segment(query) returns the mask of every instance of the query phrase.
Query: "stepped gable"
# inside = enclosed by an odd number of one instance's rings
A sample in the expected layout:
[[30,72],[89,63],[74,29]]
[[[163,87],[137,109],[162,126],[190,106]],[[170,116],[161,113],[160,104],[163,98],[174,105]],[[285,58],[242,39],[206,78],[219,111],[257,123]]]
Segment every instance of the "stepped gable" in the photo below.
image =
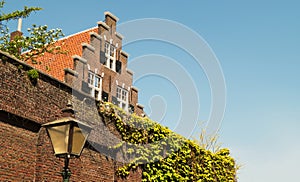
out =
[[41,63],[39,64],[35,64],[33,65],[35,68],[40,70],[61,81],[64,81],[64,74],[65,74],[64,70],[65,68],[69,68],[73,69],[74,68],[72,56],[77,55],[82,56],[82,48],[81,44],[84,43],[90,43],[90,32],[98,32],[98,27],[93,27],[95,28],[88,29],[74,34],[61,39],[55,44],[57,45],[61,45],[62,49],[63,50],[67,50],[67,54],[62,54],[54,55],[47,53],[42,57],[40,57],[36,60]]

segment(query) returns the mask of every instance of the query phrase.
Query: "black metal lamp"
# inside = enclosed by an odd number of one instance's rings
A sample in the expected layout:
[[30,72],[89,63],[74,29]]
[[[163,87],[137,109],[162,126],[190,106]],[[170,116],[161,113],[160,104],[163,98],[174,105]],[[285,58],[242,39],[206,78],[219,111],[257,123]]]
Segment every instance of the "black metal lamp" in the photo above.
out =
[[62,172],[63,180],[64,182],[68,182],[71,175],[71,173],[68,167],[69,163],[69,159],[72,157],[78,157],[80,156],[91,129],[92,128],[88,125],[79,121],[72,117],[65,117],[43,125],[42,126],[46,128],[52,144],[54,150],[55,156],[65,159],[65,164],[64,168]]

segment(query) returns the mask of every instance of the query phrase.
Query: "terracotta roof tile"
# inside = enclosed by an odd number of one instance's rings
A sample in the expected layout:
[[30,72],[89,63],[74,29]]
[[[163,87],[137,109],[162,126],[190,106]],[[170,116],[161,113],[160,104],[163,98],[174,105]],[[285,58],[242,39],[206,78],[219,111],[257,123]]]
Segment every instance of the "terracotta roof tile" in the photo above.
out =
[[84,43],[90,43],[90,32],[98,32],[98,28],[96,27],[94,28],[88,29],[84,31],[68,36],[57,41],[57,45],[62,45],[62,50],[67,50],[67,54],[61,54],[55,55],[47,53],[46,52],[44,56],[37,59],[38,62],[41,62],[41,64],[36,64],[32,65],[37,69],[40,70],[61,81],[64,81],[64,70],[65,68],[69,68],[74,69],[73,61],[72,57],[73,55],[77,55],[82,56],[82,48],[81,44]]

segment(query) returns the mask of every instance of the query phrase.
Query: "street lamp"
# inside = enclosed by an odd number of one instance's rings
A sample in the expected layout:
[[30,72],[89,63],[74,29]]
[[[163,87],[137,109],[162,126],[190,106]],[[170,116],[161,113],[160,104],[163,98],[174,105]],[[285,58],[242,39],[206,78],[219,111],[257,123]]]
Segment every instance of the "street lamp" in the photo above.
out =
[[47,123],[41,126],[45,127],[49,136],[54,150],[55,156],[65,159],[65,164],[64,168],[62,172],[63,180],[64,182],[68,182],[71,175],[71,173],[68,167],[69,163],[69,159],[72,157],[79,157],[83,149],[85,143],[92,128],[88,125],[79,121],[72,117],[66,117]]

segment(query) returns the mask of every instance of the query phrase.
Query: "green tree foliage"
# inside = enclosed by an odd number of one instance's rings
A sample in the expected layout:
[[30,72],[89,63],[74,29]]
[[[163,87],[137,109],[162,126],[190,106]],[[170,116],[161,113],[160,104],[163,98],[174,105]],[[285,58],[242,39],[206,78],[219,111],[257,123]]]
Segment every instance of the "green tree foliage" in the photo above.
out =
[[129,163],[118,169],[117,174],[118,176],[126,178],[129,174],[131,170],[136,170],[139,166],[142,170],[142,181],[192,181],[215,182],[232,182],[236,181],[236,177],[237,167],[233,158],[231,157],[228,149],[219,149],[214,152],[206,149],[196,143],[177,134],[146,117],[146,118],[139,117],[134,114],[129,116],[119,108],[109,103],[100,104],[100,112],[104,118],[104,122],[114,122],[117,129],[120,132],[123,142],[113,148],[125,149],[126,153],[125,158],[129,159]]
[[[61,50],[61,46],[55,42],[60,38],[64,36],[61,29],[54,29],[48,30],[47,25],[42,26],[32,25],[32,27],[27,29],[28,33],[28,36],[23,35],[15,37],[11,41],[11,37],[8,29],[4,22],[11,21],[20,18],[25,18],[29,16],[33,12],[41,10],[41,8],[37,7],[24,7],[24,10],[17,10],[13,12],[5,14],[1,10],[0,21],[0,50],[8,53],[15,56],[15,57],[24,61],[30,60],[34,63],[37,63],[37,58],[44,55],[46,53],[54,54],[58,54],[65,53],[65,51]],[[3,0],[0,3],[0,10],[4,7],[5,1]]]
[[[37,11],[42,10],[42,8],[38,7],[29,7],[25,6],[23,10],[17,10],[10,13],[3,13],[1,10],[0,21],[2,23],[4,21],[14,20],[20,18],[24,18],[28,17],[31,13]],[[5,1],[3,0],[1,1],[0,2],[0,9],[2,9],[4,7]]]

